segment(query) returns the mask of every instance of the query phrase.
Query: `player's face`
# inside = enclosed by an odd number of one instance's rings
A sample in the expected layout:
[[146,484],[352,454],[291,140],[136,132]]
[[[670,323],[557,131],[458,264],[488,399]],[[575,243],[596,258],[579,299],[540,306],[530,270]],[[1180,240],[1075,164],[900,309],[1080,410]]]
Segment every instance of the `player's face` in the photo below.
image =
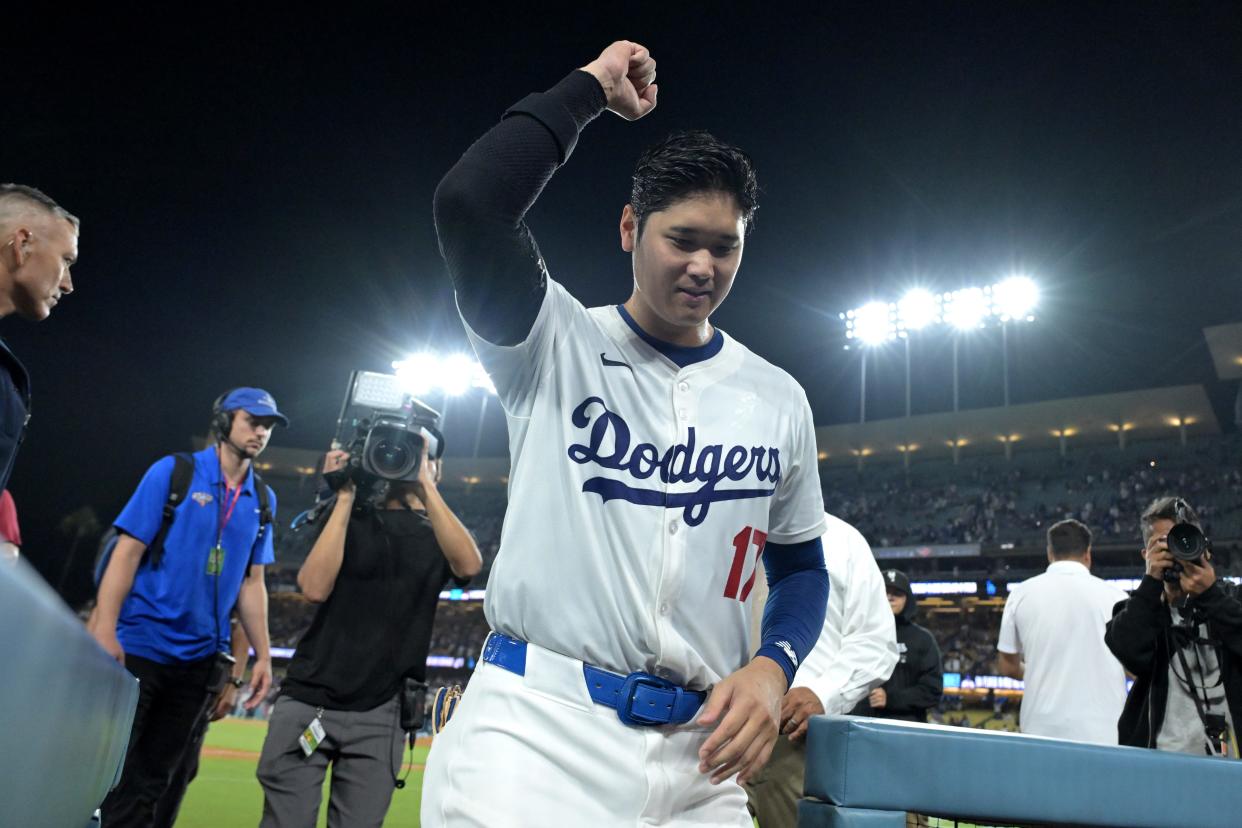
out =
[[714,191],[696,194],[675,202],[665,209],[649,214],[640,236],[632,208],[628,205],[624,208],[621,224],[622,248],[633,254],[634,290],[625,307],[642,328],[656,338],[679,345],[702,345],[711,337],[711,330],[706,321],[728,294],[740,264],[743,250],[744,222],[735,198],[729,194]]
[[246,457],[255,458],[264,450],[270,439],[272,430],[277,422],[277,418],[256,416],[244,410],[238,410],[233,418],[230,434],[230,441],[232,445],[242,451]]
[[14,309],[21,317],[34,321],[46,319],[62,296],[73,291],[70,270],[78,256],[78,234],[72,224],[58,217],[48,217],[32,224],[30,228],[12,241],[13,245],[22,245],[24,260],[15,275],[13,297]]

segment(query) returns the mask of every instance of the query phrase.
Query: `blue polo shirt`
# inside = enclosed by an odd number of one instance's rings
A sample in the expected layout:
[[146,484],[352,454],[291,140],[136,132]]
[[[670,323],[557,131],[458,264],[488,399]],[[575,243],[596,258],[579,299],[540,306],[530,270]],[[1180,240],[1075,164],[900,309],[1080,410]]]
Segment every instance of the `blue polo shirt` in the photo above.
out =
[[[237,600],[245,573],[251,564],[271,564],[274,560],[273,539],[270,525],[259,538],[260,508],[251,468],[222,536],[223,569],[219,576],[208,574],[208,559],[226,509],[225,484],[214,445],[194,454],[194,472],[185,501],[176,508],[176,515],[166,537],[160,568],[154,570],[146,558],[136,572],[134,583],[119,615],[117,637],[124,651],[164,664],[199,660],[230,649],[229,616]],[[175,459],[164,456],[149,469],[114,524],[117,529],[149,545],[159,530]],[[269,486],[268,497],[274,520],[277,501]]]

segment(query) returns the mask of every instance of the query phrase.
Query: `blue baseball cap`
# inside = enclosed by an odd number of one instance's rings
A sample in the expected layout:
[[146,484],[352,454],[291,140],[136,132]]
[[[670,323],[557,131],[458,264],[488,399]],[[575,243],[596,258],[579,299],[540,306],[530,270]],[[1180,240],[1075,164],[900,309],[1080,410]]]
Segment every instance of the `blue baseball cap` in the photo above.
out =
[[277,410],[276,402],[271,394],[262,389],[249,387],[242,387],[231,390],[221,401],[218,408],[222,411],[244,410],[257,417],[272,417],[277,419],[281,425],[288,427],[289,423],[288,418]]

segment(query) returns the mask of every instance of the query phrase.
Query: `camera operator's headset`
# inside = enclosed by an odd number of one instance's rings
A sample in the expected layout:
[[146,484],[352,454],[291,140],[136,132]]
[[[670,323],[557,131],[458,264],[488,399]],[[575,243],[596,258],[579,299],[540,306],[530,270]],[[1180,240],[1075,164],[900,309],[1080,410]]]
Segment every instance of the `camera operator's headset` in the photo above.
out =
[[212,404],[211,421],[210,430],[221,441],[229,442],[233,417],[231,413],[222,408],[224,400],[237,389],[231,388],[219,395]]

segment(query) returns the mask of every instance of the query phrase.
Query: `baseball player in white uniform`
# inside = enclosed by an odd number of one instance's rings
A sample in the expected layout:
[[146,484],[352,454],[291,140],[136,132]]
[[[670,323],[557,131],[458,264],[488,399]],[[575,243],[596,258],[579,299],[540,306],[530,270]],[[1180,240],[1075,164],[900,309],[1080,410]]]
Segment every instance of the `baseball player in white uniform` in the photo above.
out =
[[[582,129],[606,108],[632,121],[656,106],[655,62],[639,44],[618,42],[548,91],[526,97],[468,150],[438,186],[435,204],[437,231],[471,342],[494,382],[507,415],[512,459],[508,509],[485,609],[493,631],[456,713],[434,742],[424,778],[422,825],[517,826],[750,825],[742,782],[764,764],[777,737],[780,702],[797,667],[821,631],[828,588],[820,541],[824,523],[811,412],[800,385],[707,321],[732,286],[755,205],[756,183],[748,156],[703,132],[675,135],[642,154],[620,224],[621,248],[632,257],[633,293],[623,305],[586,309],[550,276],[523,217],[556,169],[567,160]],[[764,555],[771,595],[760,642],[750,641],[749,606],[759,554]]]
[[[885,580],[863,535],[851,525],[833,515],[825,515],[826,527],[822,540],[831,587],[824,627],[814,648],[807,656],[782,704],[781,719],[783,738],[777,741],[770,761],[747,785],[751,808],[763,828],[793,828],[797,823],[797,800],[802,797],[806,755],[806,738],[809,718],[815,714],[843,715],[889,678],[899,658],[894,617],[888,601]],[[765,595],[757,595],[756,603],[764,603]]]

